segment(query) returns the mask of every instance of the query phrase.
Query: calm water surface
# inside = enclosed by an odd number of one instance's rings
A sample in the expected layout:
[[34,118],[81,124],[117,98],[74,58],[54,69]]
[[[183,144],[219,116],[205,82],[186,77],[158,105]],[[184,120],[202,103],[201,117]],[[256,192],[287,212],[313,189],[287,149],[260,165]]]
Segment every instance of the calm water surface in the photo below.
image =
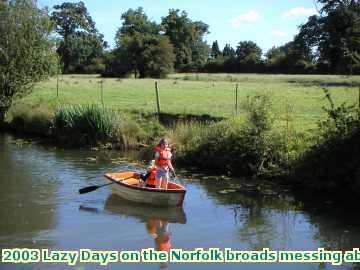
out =
[[[36,143],[29,144],[12,136],[0,134],[0,248],[47,248],[57,250],[77,250],[83,248],[102,250],[140,250],[146,248],[174,248],[190,250],[200,247],[205,248],[217,247],[221,249],[228,248],[235,250],[252,250],[266,247],[276,250],[315,250],[319,247],[337,250],[360,247],[360,221],[358,212],[347,213],[344,209],[337,209],[330,200],[315,205],[299,201],[285,190],[275,191],[266,187],[260,192],[254,188],[252,181],[248,181],[196,174],[179,180],[188,189],[183,209],[169,209],[157,208],[126,202],[112,195],[108,187],[83,195],[78,195],[78,189],[88,185],[105,183],[103,176],[105,172],[124,170],[143,170],[142,166],[125,160],[120,153],[112,152],[103,153],[77,150],[61,150],[40,145]],[[96,264],[78,264],[74,267],[63,264],[42,264],[21,265],[11,264],[0,264],[0,269],[158,269],[300,269],[355,269],[357,265],[335,266],[328,264],[186,264],[140,264],[136,265],[115,263],[102,267]]]

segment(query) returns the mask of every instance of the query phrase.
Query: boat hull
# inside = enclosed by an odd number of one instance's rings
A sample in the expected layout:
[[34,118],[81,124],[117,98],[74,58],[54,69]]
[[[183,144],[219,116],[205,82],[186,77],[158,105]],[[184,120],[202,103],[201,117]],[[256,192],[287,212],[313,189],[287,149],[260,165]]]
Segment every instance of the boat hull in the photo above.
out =
[[111,173],[105,174],[106,178],[113,182],[115,182],[112,186],[112,192],[122,198],[130,201],[149,204],[151,205],[166,206],[182,206],[186,192],[186,189],[182,186],[173,182],[168,182],[168,189],[152,188],[148,188],[139,186],[141,182],[137,173],[133,172],[123,172],[119,173]]

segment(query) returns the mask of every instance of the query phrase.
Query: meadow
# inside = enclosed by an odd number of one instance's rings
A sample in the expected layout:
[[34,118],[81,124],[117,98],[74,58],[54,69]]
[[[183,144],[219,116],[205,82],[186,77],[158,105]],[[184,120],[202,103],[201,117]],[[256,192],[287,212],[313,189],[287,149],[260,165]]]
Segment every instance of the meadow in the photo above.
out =
[[[250,97],[256,94],[268,94],[273,104],[273,109],[278,123],[287,123],[297,130],[306,130],[316,127],[316,123],[326,115],[322,107],[329,105],[325,97],[323,88],[327,88],[330,92],[336,106],[344,102],[348,104],[358,104],[358,85],[360,85],[360,76],[354,76],[350,77],[337,75],[272,75],[250,74],[206,74],[200,73],[192,74],[180,73],[171,75],[166,79],[158,80],[160,96],[161,112],[175,114],[208,115],[212,117],[230,118],[235,115],[235,88],[238,83],[238,115],[241,116],[244,111],[244,106]],[[37,108],[42,107],[48,107],[53,110],[60,105],[95,104],[103,105],[107,108],[122,112],[150,114],[156,113],[155,84],[156,79],[134,79],[102,78],[96,75],[60,75],[58,83],[58,97],[57,93],[57,78],[54,77],[36,84],[31,94],[15,102],[15,107],[26,105]],[[101,83],[104,91],[101,95]]]

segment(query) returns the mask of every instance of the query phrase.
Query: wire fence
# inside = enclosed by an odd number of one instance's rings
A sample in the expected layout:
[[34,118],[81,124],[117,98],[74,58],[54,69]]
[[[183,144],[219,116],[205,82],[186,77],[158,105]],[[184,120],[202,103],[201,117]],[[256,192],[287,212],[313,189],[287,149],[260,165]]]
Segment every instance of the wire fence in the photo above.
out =
[[[296,77],[292,76],[277,78],[273,75],[268,77],[255,75],[243,78],[225,77],[221,80],[214,76],[209,76],[208,80],[195,75],[191,77],[172,78],[163,80],[143,79],[105,79],[91,75],[61,75],[56,78],[56,84],[51,80],[43,85],[43,89],[55,88],[55,100],[62,104],[81,104],[98,103],[103,107],[125,112],[138,112],[148,114],[202,115],[217,118],[225,118],[244,115],[245,107],[252,95],[259,94],[269,95],[273,103],[273,111],[278,119],[287,125],[291,122],[296,121],[298,126],[311,126],[324,116],[323,106],[327,106],[323,91],[324,86],[319,83],[311,76]],[[360,112],[360,80],[353,82],[346,79],[336,81],[331,77],[335,81],[328,83],[337,105],[344,102],[348,104],[357,103]],[[322,81],[330,81],[325,76]],[[43,95],[40,90],[39,95]]]

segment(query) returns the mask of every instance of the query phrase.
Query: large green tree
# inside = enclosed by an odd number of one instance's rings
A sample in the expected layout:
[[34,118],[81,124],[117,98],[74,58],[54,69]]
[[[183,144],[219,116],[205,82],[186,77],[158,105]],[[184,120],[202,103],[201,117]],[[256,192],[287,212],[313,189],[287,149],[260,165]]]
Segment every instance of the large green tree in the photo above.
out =
[[176,56],[175,68],[182,70],[186,69],[193,70],[198,68],[205,64],[210,54],[210,48],[203,39],[205,34],[209,33],[208,30],[208,25],[200,21],[192,21],[184,10],[180,13],[178,9],[171,9],[166,17],[162,17],[162,26],[164,29],[165,33],[169,38],[174,47],[174,51]]
[[27,0],[11,0],[7,1],[0,1],[0,125],[4,120],[5,114],[15,98],[22,96],[30,91],[34,83],[46,77],[50,72],[55,59],[52,47],[53,43],[50,41],[49,36],[52,30],[52,24],[47,14],[47,10],[41,10],[37,8],[35,1]]
[[125,76],[131,73],[135,73],[135,77],[163,77],[167,74],[172,71],[174,63],[173,47],[167,37],[160,33],[161,27],[157,24],[149,20],[141,7],[137,9],[130,9],[121,16],[123,23],[116,34],[116,48],[113,53],[112,59],[107,63],[107,73],[114,75]]
[[266,62],[267,68],[269,72],[295,73],[309,73],[314,71],[314,56],[311,49],[307,45],[302,38],[296,35],[293,40],[280,47],[274,47],[269,50],[266,54]]
[[286,56],[285,52],[283,51],[281,47],[277,47],[273,46],[275,47],[270,48],[265,55],[266,57],[266,62],[267,66],[273,69],[278,69],[281,64],[284,60]]
[[329,70],[336,73],[351,73],[354,68],[359,68],[360,56],[360,5],[359,1],[347,0],[318,0],[323,6],[319,14],[309,18],[307,23],[301,26],[299,36],[306,42],[309,47],[318,52],[318,61],[319,65],[325,67]]
[[95,66],[95,70],[91,70],[94,65],[102,56],[103,50],[107,45],[103,39],[103,35],[99,33],[95,26],[95,23],[90,16],[84,3],[82,2],[74,3],[66,2],[59,5],[55,5],[51,17],[56,26],[56,31],[61,37],[61,39],[57,51],[60,56],[63,67],[65,73],[80,72],[94,72],[99,71]]
[[251,41],[241,41],[243,42],[239,42],[239,44],[237,47],[236,51],[236,55],[240,63],[258,64],[261,60],[262,51],[261,49],[255,42]]
[[262,51],[261,49],[255,42],[251,41],[243,41],[238,43],[240,44],[237,46],[236,53],[237,71],[244,72],[253,72],[257,71],[257,67],[262,63],[261,59]]

